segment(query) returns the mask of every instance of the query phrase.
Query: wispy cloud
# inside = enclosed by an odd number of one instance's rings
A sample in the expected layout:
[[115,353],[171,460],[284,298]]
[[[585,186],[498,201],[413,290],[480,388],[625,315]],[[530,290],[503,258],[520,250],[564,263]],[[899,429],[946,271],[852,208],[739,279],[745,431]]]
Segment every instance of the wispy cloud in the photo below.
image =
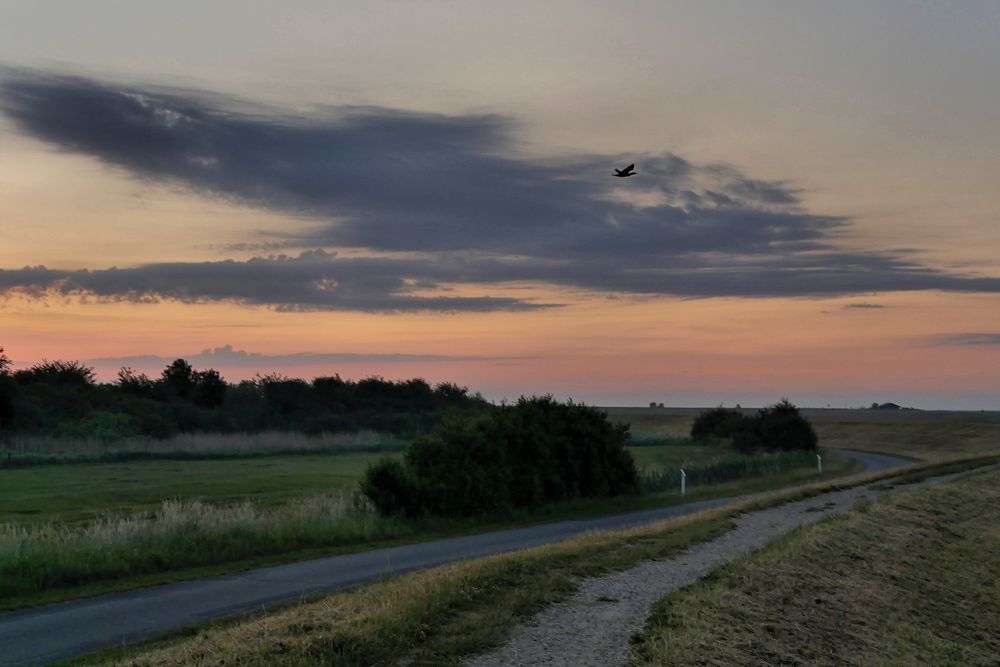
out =
[[[834,296],[899,290],[1000,291],[1000,278],[947,273],[921,264],[905,251],[847,252],[836,245],[837,236],[849,230],[850,220],[803,211],[799,190],[785,182],[756,180],[725,164],[700,165],[670,153],[633,156],[594,155],[532,160],[516,154],[512,121],[496,114],[448,116],[370,107],[337,107],[309,116],[296,116],[228,97],[188,90],[130,86],[37,71],[9,70],[0,86],[0,109],[23,132],[65,150],[86,154],[142,178],[168,181],[198,192],[319,221],[314,231],[272,230],[267,246],[239,245],[233,249],[273,251],[283,248],[362,249],[348,258],[324,251],[232,261],[163,264],[69,272],[39,267],[0,272],[0,291],[38,296],[52,291],[111,299],[225,300],[280,308],[380,311],[419,310],[525,310],[549,305],[494,295],[497,285],[527,281],[608,293],[694,297]],[[637,161],[639,174],[624,183],[610,177],[613,164]],[[444,290],[450,284],[466,285],[476,296],[450,297]]]
[[959,333],[947,334],[931,337],[932,342],[938,345],[955,346],[985,346],[1000,345],[1000,333],[992,332],[969,332],[967,333]]
[[855,310],[883,309],[887,307],[880,304],[873,303],[861,302],[857,303],[847,304],[841,307],[846,310]]
[[286,354],[265,354],[235,349],[232,345],[203,350],[195,354],[180,354],[172,356],[156,355],[137,355],[88,359],[87,363],[98,365],[111,365],[149,367],[165,366],[180,356],[199,368],[218,366],[264,371],[273,367],[314,367],[325,364],[338,363],[377,363],[381,364],[425,362],[441,363],[462,362],[484,362],[507,363],[522,361],[526,357],[475,355],[400,354],[323,353],[309,352]]
[[237,261],[147,264],[135,268],[66,271],[35,267],[13,270],[0,270],[0,294],[37,296],[48,294],[91,297],[107,301],[152,302],[162,299],[191,303],[230,301],[247,305],[261,305],[289,311],[336,310],[394,312],[422,310],[467,311],[525,310],[550,307],[556,304],[532,303],[512,298],[485,296],[421,296],[416,292],[437,287],[442,271],[425,261],[384,258],[339,258],[334,254],[317,249],[294,256],[281,255]]

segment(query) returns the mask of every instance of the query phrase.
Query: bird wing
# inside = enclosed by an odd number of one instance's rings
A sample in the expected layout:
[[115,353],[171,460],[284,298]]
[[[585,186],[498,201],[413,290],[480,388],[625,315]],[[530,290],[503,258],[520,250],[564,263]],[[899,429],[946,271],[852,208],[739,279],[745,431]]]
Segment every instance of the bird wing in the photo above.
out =
[[623,171],[626,172],[632,171],[635,167],[635,164],[633,163],[626,167]]

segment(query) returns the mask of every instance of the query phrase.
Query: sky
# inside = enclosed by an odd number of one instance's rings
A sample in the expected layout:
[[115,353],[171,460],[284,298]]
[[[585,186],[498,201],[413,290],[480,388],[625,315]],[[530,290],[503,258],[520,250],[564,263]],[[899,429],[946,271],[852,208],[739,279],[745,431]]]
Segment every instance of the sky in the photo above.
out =
[[[0,345],[21,367],[46,359],[85,360],[110,382],[121,365],[156,373],[177,356],[235,381],[271,371],[305,378],[331,374],[454,381],[495,400],[545,392],[601,405],[765,405],[786,396],[801,405],[843,407],[890,401],[922,408],[1000,409],[1000,18],[1000,4],[991,1],[517,2],[241,2],[177,3],[0,1]],[[615,179],[613,169],[636,163],[636,176]]]

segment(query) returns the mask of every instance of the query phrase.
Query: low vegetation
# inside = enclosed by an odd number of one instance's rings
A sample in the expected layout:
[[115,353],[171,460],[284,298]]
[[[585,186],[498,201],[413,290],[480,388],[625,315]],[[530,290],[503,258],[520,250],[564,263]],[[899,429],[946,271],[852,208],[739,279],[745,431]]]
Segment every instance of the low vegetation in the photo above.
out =
[[609,422],[604,412],[595,408],[544,397],[520,399],[516,404],[499,407],[475,419],[447,421],[427,435],[419,437],[408,446],[402,461],[389,458],[368,469],[361,489],[383,515],[424,515],[453,516],[493,515],[519,508],[533,507],[580,498],[609,497],[639,493],[640,487],[633,459],[626,449],[629,427]]
[[635,647],[634,665],[876,665],[995,665],[1000,649],[1000,521],[1000,473],[991,471],[943,485],[883,499],[848,515],[803,529],[757,554],[722,569],[707,580],[662,600]]
[[818,438],[812,425],[789,400],[785,399],[773,405],[761,409],[752,415],[745,415],[739,410],[720,407],[704,411],[692,422],[691,437],[695,442],[706,443],[729,441],[736,450],[746,454],[762,451],[816,450],[818,443]]
[[[881,472],[838,482],[823,482],[628,531],[594,534],[554,545],[427,570],[324,596],[318,600],[205,628],[185,637],[104,652],[83,660],[77,664],[145,667],[174,665],[205,666],[222,664],[295,666],[325,664],[352,666],[387,664],[456,665],[466,656],[493,648],[505,641],[512,629],[548,605],[573,596],[578,578],[627,569],[644,560],[670,557],[691,546],[723,534],[741,512],[771,506],[855,484],[889,478],[899,473]],[[930,476],[957,468],[930,465],[917,469],[920,475]],[[965,463],[966,468],[997,460],[982,459]]]
[[[687,484],[693,489],[706,486],[712,486],[729,482],[777,475],[790,471],[817,467],[816,452],[807,451],[767,452],[750,456],[730,450],[723,450],[715,456],[691,461],[683,464]],[[681,477],[681,467],[643,466],[640,470],[640,485],[644,492],[655,492],[679,488]]]
[[716,513],[706,516],[678,519],[664,526],[595,534],[560,544],[457,564],[411,574],[323,597],[319,602],[298,605],[283,611],[200,632],[196,636],[149,650],[125,648],[83,663],[127,665],[137,667],[160,665],[209,666],[236,664],[246,666],[283,666],[333,664],[346,667],[398,664],[457,664],[460,657],[499,644],[515,626],[548,605],[571,596],[578,578],[626,569],[646,559],[671,557],[691,545],[717,537],[731,528],[730,516]]
[[146,515],[158,510],[163,500],[198,501],[216,506],[233,505],[249,499],[260,507],[271,508],[299,500],[308,495],[333,495],[355,491],[366,466],[384,454],[364,452],[348,452],[340,454],[302,454],[260,457],[181,460],[148,460],[72,465],[50,465],[0,470],[0,523],[79,525],[111,515]]
[[37,592],[190,567],[237,562],[251,558],[311,548],[378,541],[406,534],[413,529],[375,516],[356,493],[331,496],[312,496],[268,510],[248,501],[228,506],[214,506],[195,501],[164,501],[154,513],[105,517],[76,528],[49,524],[30,526],[0,525],[0,599],[8,600]]
[[[581,499],[490,516],[410,519],[378,516],[364,503],[355,501],[358,482],[374,454],[352,453],[337,455],[299,455],[262,458],[43,466],[0,471],[0,538],[0,610],[298,559],[499,528],[657,507],[692,500],[738,494],[818,479],[814,465],[779,472],[718,483],[690,483],[687,497],[680,497],[679,486],[666,485],[639,496]],[[677,470],[677,465],[696,466],[699,461],[721,463],[737,455],[726,448],[677,445],[633,449],[645,472]],[[853,461],[831,457],[823,474],[832,478],[852,471]],[[188,523],[178,520],[189,513]]]
[[161,460],[194,461],[284,456],[296,454],[332,454],[398,452],[404,449],[407,441],[395,436],[369,431],[326,433],[314,435],[284,431],[267,431],[257,433],[233,434],[182,433],[165,440],[139,436],[112,440],[89,438],[60,438],[36,435],[12,435],[0,444],[0,469],[44,465],[87,463],[105,463]]

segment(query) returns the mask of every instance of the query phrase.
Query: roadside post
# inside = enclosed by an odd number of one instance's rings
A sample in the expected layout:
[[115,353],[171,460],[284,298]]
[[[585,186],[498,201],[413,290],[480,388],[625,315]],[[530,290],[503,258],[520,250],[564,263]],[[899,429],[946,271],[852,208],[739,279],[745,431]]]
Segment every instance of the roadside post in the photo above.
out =
[[822,466],[822,459],[820,454],[816,454],[817,461],[817,465],[818,473],[822,474],[823,469]]
[[686,471],[682,468],[680,469],[681,475],[681,494],[682,496],[686,495]]

